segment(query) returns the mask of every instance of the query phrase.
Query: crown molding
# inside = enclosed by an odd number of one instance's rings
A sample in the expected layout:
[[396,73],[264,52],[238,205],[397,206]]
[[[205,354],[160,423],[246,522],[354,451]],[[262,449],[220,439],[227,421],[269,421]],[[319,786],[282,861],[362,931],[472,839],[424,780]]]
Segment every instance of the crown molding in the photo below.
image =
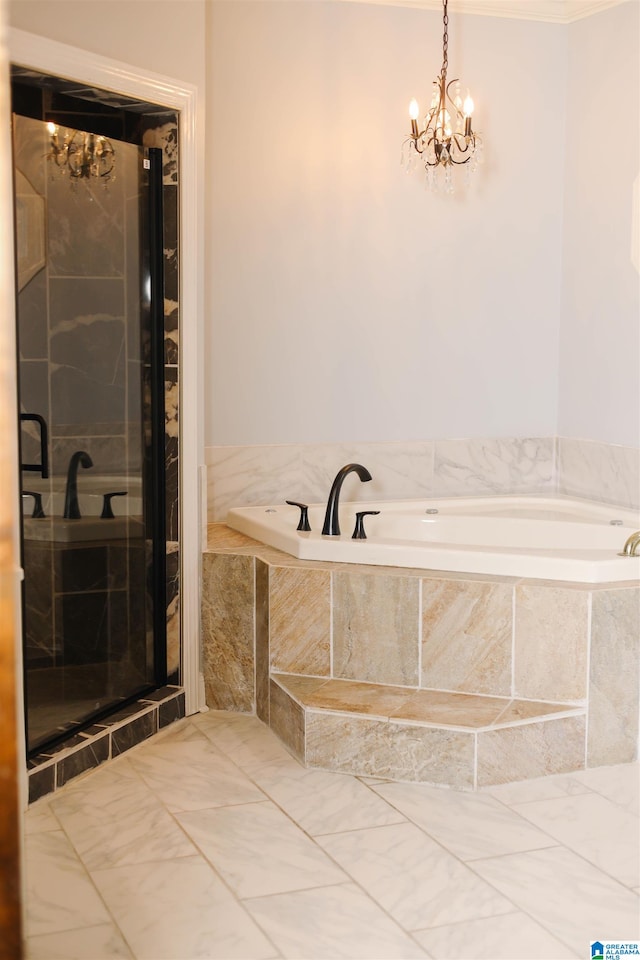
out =
[[[477,15],[567,24],[587,17],[623,3],[636,2],[638,0],[449,0],[449,8],[452,13]],[[410,8],[442,11],[442,0],[342,0],[342,2],[356,2],[398,6]]]

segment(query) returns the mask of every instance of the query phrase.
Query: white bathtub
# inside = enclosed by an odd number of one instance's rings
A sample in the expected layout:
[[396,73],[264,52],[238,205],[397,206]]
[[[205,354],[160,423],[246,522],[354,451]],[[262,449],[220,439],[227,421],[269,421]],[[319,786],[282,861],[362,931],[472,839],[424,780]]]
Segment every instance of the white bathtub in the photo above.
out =
[[[576,500],[524,497],[498,497],[343,503],[340,507],[341,537],[321,536],[325,504],[310,505],[309,516],[312,532],[306,533],[296,531],[300,510],[287,505],[243,507],[230,510],[226,523],[240,532],[300,559],[376,565],[594,583],[640,579],[640,558],[618,556],[628,536],[640,528],[640,514],[625,509]],[[365,517],[366,540],[351,540],[357,510],[380,510],[380,515]]]

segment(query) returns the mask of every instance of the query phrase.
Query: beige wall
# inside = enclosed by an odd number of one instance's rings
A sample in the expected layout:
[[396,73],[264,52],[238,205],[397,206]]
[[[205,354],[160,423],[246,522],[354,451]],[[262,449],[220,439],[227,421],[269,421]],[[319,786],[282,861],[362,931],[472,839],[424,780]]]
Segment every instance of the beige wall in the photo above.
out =
[[[640,278],[631,258],[633,183],[640,175],[639,129],[640,105],[640,4],[630,2],[572,24],[569,29],[568,101],[573,107],[567,111],[563,273],[563,308],[561,329],[558,433],[562,436],[640,446],[640,379],[637,372],[640,358]],[[636,193],[636,218],[640,215]],[[605,129],[604,138],[596,132]]]
[[400,147],[409,130],[408,103],[414,94],[424,105],[441,62],[441,14],[407,7],[344,3],[253,2],[213,2],[208,8],[209,245],[208,250],[206,443],[210,445],[416,440],[455,437],[548,436],[555,434],[561,267],[561,235],[566,28],[553,24],[463,15],[451,16],[450,77],[460,76],[475,96],[477,123],[486,139],[486,164],[466,197],[462,189],[452,198],[431,195],[399,167]]

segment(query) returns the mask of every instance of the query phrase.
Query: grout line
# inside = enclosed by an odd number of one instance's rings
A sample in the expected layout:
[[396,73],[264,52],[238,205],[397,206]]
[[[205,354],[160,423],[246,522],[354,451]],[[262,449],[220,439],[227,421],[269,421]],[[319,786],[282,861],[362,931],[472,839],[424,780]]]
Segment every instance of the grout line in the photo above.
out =
[[591,658],[593,614],[593,591],[589,591],[587,606],[587,644],[586,675],[585,679],[586,687],[586,700],[585,723],[584,746],[584,770],[588,769],[589,720],[591,701]]

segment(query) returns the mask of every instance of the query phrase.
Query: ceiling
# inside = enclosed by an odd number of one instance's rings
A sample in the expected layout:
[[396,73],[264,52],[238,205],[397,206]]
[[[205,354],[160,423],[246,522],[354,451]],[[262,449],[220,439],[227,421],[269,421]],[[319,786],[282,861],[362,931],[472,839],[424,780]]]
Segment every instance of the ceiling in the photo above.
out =
[[[449,12],[492,16],[562,23],[569,23],[625,2],[638,2],[638,0],[448,0]],[[442,0],[349,0],[349,2],[363,2],[428,9],[442,10]]]

